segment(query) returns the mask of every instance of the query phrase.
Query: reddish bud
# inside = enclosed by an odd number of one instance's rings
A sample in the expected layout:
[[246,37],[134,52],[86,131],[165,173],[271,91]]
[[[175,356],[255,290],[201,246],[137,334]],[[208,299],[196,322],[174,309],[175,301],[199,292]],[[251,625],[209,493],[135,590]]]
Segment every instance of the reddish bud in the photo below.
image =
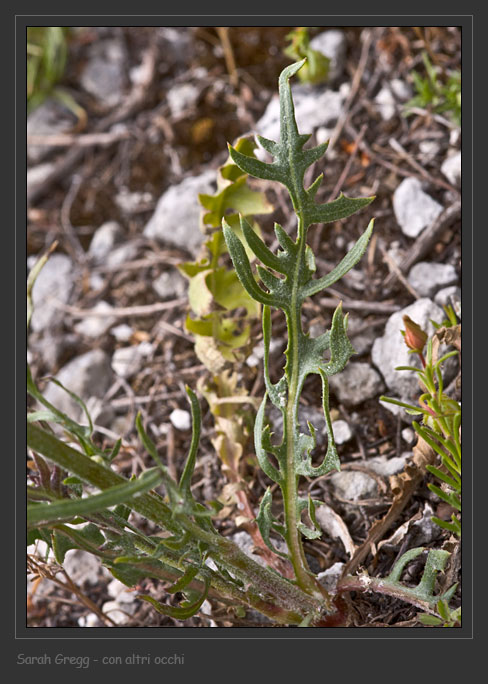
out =
[[404,315],[403,320],[405,327],[405,331],[401,331],[403,332],[406,345],[412,350],[418,353],[421,353],[427,341],[427,333],[422,330],[420,326],[413,321],[408,315]]

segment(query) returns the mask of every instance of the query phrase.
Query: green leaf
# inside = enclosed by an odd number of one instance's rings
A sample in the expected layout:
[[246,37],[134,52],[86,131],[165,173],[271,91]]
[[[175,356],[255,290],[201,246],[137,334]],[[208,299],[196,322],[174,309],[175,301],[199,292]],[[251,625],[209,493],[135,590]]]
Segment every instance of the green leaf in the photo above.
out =
[[261,261],[265,265],[283,274],[286,274],[286,268],[280,258],[274,254],[256,234],[245,219],[241,216],[240,220],[241,224],[241,228],[245,238],[249,246],[254,253]]
[[441,626],[442,624],[442,620],[438,617],[433,615],[427,614],[422,614],[418,616],[421,623],[428,626]]
[[155,600],[153,597],[145,595],[139,595],[138,598],[150,603],[159,613],[172,617],[179,620],[184,620],[189,618],[196,614],[200,609],[207,596],[210,585],[209,579],[205,576],[205,588],[203,592],[193,603],[187,602],[184,603],[179,606],[170,606],[162,604]]
[[132,588],[139,584],[141,580],[147,577],[150,573],[146,570],[141,569],[128,563],[119,562],[121,563],[111,564],[107,566],[113,577],[121,582],[128,587]]
[[75,549],[79,548],[78,545],[69,538],[61,533],[57,530],[54,530],[52,534],[52,547],[55,558],[57,563],[63,565],[65,559],[65,555],[68,550]]
[[85,516],[125,502],[140,494],[156,487],[163,479],[158,469],[153,469],[144,472],[137,480],[106,489],[101,493],[81,499],[73,499],[58,501],[52,503],[31,505],[27,507],[27,517],[28,525],[32,527],[40,524],[47,525],[59,520],[68,519],[77,515]]
[[328,376],[335,374],[343,370],[351,355],[356,353],[349,340],[346,333],[347,327],[347,320],[342,313],[342,302],[340,302],[333,315],[332,324],[330,334],[330,345],[331,357],[329,363],[320,363],[320,369]]
[[282,552],[278,551],[271,541],[270,534],[271,530],[276,530],[275,525],[276,521],[272,514],[272,498],[271,489],[268,487],[264,495],[261,500],[259,511],[256,521],[263,539],[266,545],[272,552],[281,557],[288,558],[288,555]]
[[199,195],[200,204],[209,211],[203,215],[203,222],[211,227],[220,228],[222,219],[230,209],[245,216],[251,216],[270,213],[273,209],[263,193],[251,190],[247,184],[247,177],[244,175],[215,195]]
[[[341,193],[338,199],[328,203],[320,205],[312,204],[307,213],[307,220],[311,223],[327,223],[334,222],[352,215],[368,205],[375,199],[375,197],[357,198],[351,198],[347,197]],[[373,227],[371,222],[367,230]]]
[[264,372],[264,377],[266,389],[272,403],[282,411],[286,403],[286,378],[282,378],[280,382],[275,385],[272,383],[269,374],[269,352],[271,336],[271,314],[269,306],[264,306],[262,315],[263,333],[264,362],[263,366]]
[[[301,522],[298,523],[298,527],[304,536],[309,539],[317,539],[321,537],[323,533],[321,528],[317,522],[315,514],[315,505],[316,503],[311,497],[309,493],[308,499],[303,500],[304,506],[308,508],[308,513],[311,521],[313,525],[313,529],[309,528],[308,526]],[[317,502],[318,504],[323,503],[321,502]]]
[[180,479],[179,486],[180,490],[185,497],[192,498],[191,487],[191,480],[195,466],[200,437],[201,425],[201,414],[199,402],[195,394],[189,386],[185,387],[191,407],[192,425],[192,438],[189,452],[182,475]]
[[267,394],[265,393],[263,400],[256,415],[254,433],[256,455],[261,468],[269,478],[278,483],[282,481],[282,478],[278,470],[272,465],[266,452],[263,446],[264,422],[264,416],[267,397]]
[[224,219],[222,223],[225,240],[236,271],[240,281],[245,289],[253,299],[261,303],[276,307],[277,303],[276,298],[265,292],[258,286],[254,278],[248,258],[241,242],[235,235]]
[[429,465],[425,466],[428,471],[457,491],[458,489],[460,492],[460,477],[459,481],[455,481],[439,469],[434,466]]
[[176,593],[184,590],[196,576],[198,574],[199,568],[195,566],[189,566],[181,577],[172,585],[166,588],[167,593]]

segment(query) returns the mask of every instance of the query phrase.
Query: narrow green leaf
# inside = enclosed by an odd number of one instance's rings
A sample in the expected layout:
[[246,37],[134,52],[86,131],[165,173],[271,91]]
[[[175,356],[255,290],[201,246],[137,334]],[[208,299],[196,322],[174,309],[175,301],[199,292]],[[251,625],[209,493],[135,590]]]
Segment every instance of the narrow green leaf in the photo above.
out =
[[192,427],[192,438],[189,452],[179,484],[180,489],[183,495],[192,499],[191,488],[191,479],[195,466],[200,437],[201,421],[201,414],[199,402],[194,392],[187,386],[185,387],[191,405]]
[[196,576],[199,570],[196,566],[189,566],[185,571],[183,575],[172,585],[166,588],[167,593],[176,593],[184,590],[188,585]]
[[374,220],[371,220],[366,230],[351,249],[337,266],[328,274],[317,280],[311,281],[304,290],[303,295],[305,297],[311,296],[320,292],[340,279],[358,263],[365,251],[373,230]]
[[[336,221],[352,215],[371,203],[376,197],[354,198],[349,198],[341,194],[339,198],[329,203],[320,205],[315,204],[307,210],[307,218],[309,223],[327,223]],[[372,226],[370,222],[371,230]]]
[[261,289],[255,281],[247,255],[241,242],[235,235],[223,218],[223,231],[228,250],[240,281],[250,296],[261,303],[271,306],[279,305],[275,298]]
[[256,234],[242,215],[240,218],[241,228],[245,238],[249,246],[257,257],[260,259],[263,264],[285,275],[286,271],[283,265],[282,261],[274,254]]
[[455,490],[458,490],[460,483],[460,478],[458,482],[454,480],[447,475],[439,469],[434,466],[429,465],[425,466],[428,471],[447,484]]
[[433,615],[427,614],[421,614],[420,616],[419,614],[419,619],[422,624],[429,626],[441,626],[442,624],[442,620],[438,617]]
[[27,518],[30,527],[41,524],[50,524],[56,521],[80,515],[85,516],[125,502],[144,492],[148,491],[161,483],[162,477],[158,469],[152,469],[145,472],[136,480],[104,490],[102,493],[90,496],[82,499],[57,501],[52,503],[27,506]]
[[274,180],[278,181],[281,180],[281,175],[277,169],[273,164],[268,164],[257,159],[246,155],[239,152],[229,145],[229,152],[232,159],[243,171],[255,177],[270,181]]
[[279,224],[275,223],[274,225],[274,229],[276,237],[280,245],[285,252],[290,255],[295,255],[297,251],[297,245],[283,228]]

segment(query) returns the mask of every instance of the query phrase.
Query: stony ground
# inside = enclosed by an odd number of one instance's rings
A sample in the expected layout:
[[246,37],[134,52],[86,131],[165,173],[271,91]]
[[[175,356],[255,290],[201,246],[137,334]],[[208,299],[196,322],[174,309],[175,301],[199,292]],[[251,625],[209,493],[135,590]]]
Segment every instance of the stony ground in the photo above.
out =
[[[222,38],[214,28],[128,28],[81,28],[71,35],[68,67],[62,83],[85,114],[79,119],[52,97],[28,117],[28,266],[56,240],[58,245],[34,287],[34,311],[27,353],[35,378],[53,374],[88,402],[101,444],[110,444],[120,435],[124,442],[116,466],[125,474],[139,473],[146,463],[133,424],[138,410],[173,472],[178,473],[191,438],[184,384],[194,387],[207,371],[195,354],[192,336],[185,330],[187,284],[176,265],[197,257],[203,238],[197,193],[213,193],[217,168],[227,160],[227,143],[253,131],[277,140],[277,78],[289,59],[283,55],[287,27],[231,28],[228,33],[235,69],[229,62]],[[315,142],[330,140],[320,201],[337,196],[340,190],[350,196],[377,195],[373,205],[341,224],[312,227],[310,240],[322,273],[338,262],[372,217],[376,217],[375,234],[365,257],[354,271],[306,308],[307,326],[320,332],[329,327],[333,310],[341,298],[350,316],[350,336],[357,352],[344,373],[331,381],[331,408],[344,471],[319,480],[310,491],[325,502],[320,519],[325,535],[306,548],[315,571],[341,570],[393,502],[389,477],[404,470],[416,439],[405,414],[379,402],[381,393],[414,402],[419,393],[416,377],[393,370],[412,361],[399,333],[405,313],[432,333],[431,319],[441,322],[444,304],[460,305],[460,130],[448,116],[419,108],[405,118],[405,103],[413,96],[412,69],[423,70],[421,54],[426,50],[443,70],[460,69],[460,30],[456,28],[343,28],[311,30],[315,45],[332,59],[333,70],[327,86],[293,85],[299,131],[312,132]],[[29,583],[28,626],[183,626],[139,601],[94,560],[79,552],[68,552],[65,574]],[[410,547],[449,545],[449,535],[430,523],[432,513],[448,519],[451,514],[427,488],[425,477],[395,522],[362,563],[372,575],[386,575],[394,559]],[[415,626],[416,609],[392,599],[355,595],[355,626]],[[194,489],[203,500],[218,498],[227,483],[211,444],[214,421],[203,401],[203,431]],[[239,369],[244,386],[256,397],[263,391],[259,321],[252,330],[257,349]],[[293,231],[286,197],[265,187],[275,211],[259,220],[264,235],[271,239],[273,220]],[[304,389],[302,417],[321,427],[319,384],[312,382]],[[242,465],[256,507],[267,483],[252,465],[252,441]],[[235,509],[218,523],[222,531],[252,552],[249,536],[235,525]],[[286,344],[284,322],[274,320],[273,363],[279,372]],[[192,618],[185,626],[232,625],[219,616],[219,606],[208,604],[206,617]],[[45,384],[47,397],[76,418],[78,409],[56,386]],[[49,572],[39,549],[29,548],[32,577],[36,562]],[[447,373],[454,393],[458,368],[454,362]],[[165,593],[149,580],[144,587],[156,597]],[[459,580],[459,567],[454,564],[449,579]],[[419,567],[410,568],[412,582],[419,579]],[[258,624],[250,615],[240,625]]]

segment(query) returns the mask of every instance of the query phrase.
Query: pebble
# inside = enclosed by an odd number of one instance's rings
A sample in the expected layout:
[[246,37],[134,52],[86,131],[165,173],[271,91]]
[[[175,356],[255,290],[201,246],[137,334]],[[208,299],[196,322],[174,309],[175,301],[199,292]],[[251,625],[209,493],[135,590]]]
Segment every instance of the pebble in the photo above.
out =
[[345,470],[334,474],[330,477],[330,481],[337,495],[341,498],[350,501],[356,501],[369,498],[377,494],[377,485],[375,480],[363,472]]
[[412,525],[412,532],[415,532],[412,541],[412,546],[422,546],[428,544],[437,539],[441,536],[442,532],[441,528],[437,524],[432,521],[432,516],[435,515],[432,507],[429,502],[426,502],[422,513],[422,519],[415,521]]
[[419,150],[420,154],[419,157],[421,162],[425,164],[430,162],[439,154],[440,150],[440,145],[437,141],[433,140],[424,140],[419,143]]
[[[375,480],[367,474],[360,471],[348,470],[344,470],[331,476],[330,480],[333,487],[338,496],[349,501],[356,501],[369,498],[377,494],[377,484]],[[388,477],[402,471],[407,461],[411,456],[411,452],[405,452],[401,456],[388,458],[384,456],[381,456],[370,459],[365,463],[366,467],[377,474],[383,477]]]
[[201,208],[198,201],[198,194],[212,194],[216,177],[215,171],[209,170],[200,175],[187,178],[180,183],[169,188],[159,200],[154,213],[144,229],[144,235],[149,238],[187,250],[196,256],[205,237],[199,227]]
[[165,61],[170,65],[173,63],[182,66],[189,63],[193,56],[195,49],[194,40],[191,32],[191,28],[187,27],[160,27],[160,34],[164,43],[164,48],[163,53],[165,56]]
[[335,562],[331,567],[317,575],[317,578],[322,585],[329,592],[333,594],[335,591],[338,580],[341,578],[343,570],[345,563],[341,562]]
[[366,363],[358,362],[354,363],[349,363],[341,373],[330,377],[329,381],[331,388],[339,401],[347,405],[357,405],[380,394],[384,386],[381,377],[376,370]]
[[[76,117],[65,107],[57,100],[53,98],[47,98],[44,102],[32,111],[27,118],[27,136],[46,136],[50,135],[68,133],[76,123]],[[60,148],[43,145],[27,145],[27,160],[31,163],[38,163]]]
[[54,305],[53,300],[57,300],[63,304],[67,304],[69,300],[74,284],[73,280],[74,270],[73,262],[67,255],[55,253],[51,255],[37,277],[32,291],[33,311],[31,322],[32,331],[52,330],[61,326],[65,317],[65,313]]
[[104,316],[88,316],[74,326],[75,331],[79,334],[94,338],[101,336],[111,327],[116,320],[117,319],[109,314],[114,309],[111,305],[104,301],[99,301],[93,308],[93,312],[104,313]]
[[442,211],[444,208],[422,189],[422,183],[416,178],[407,178],[400,183],[395,191],[393,197],[393,207],[396,219],[404,234],[410,237],[416,237],[421,233],[424,228],[432,223]]
[[347,43],[346,37],[343,31],[332,29],[323,32],[315,36],[310,42],[310,48],[318,51],[330,59],[328,81],[332,82],[341,76],[344,69]]
[[[263,341],[261,340],[255,344],[252,352],[246,360],[246,364],[250,367],[255,367],[261,364],[263,360],[264,354],[264,350]],[[270,340],[270,356],[272,356],[276,351],[280,349],[284,349],[285,343],[284,339],[275,338]]]
[[182,431],[191,429],[191,415],[188,411],[180,409],[174,409],[169,417],[171,422],[175,428]]
[[47,367],[51,372],[59,368],[60,364],[66,360],[66,355],[72,353],[72,349],[79,345],[79,336],[74,333],[60,333],[54,327],[53,331],[47,329],[40,333],[34,333],[29,336],[28,344],[32,352],[39,356]]
[[89,276],[89,283],[90,289],[94,292],[101,291],[104,287],[106,282],[104,278],[101,273],[94,272],[92,271]]
[[352,438],[352,432],[350,427],[348,423],[344,420],[337,420],[332,423],[332,428],[335,442],[339,445],[344,443],[348,441]]
[[111,328],[110,333],[114,336],[117,341],[122,342],[126,342],[130,340],[132,336],[134,331],[129,325],[125,324],[121,324]]
[[132,240],[121,245],[110,252],[106,259],[106,264],[111,267],[120,266],[133,260],[136,259],[138,252],[138,244]]
[[401,264],[406,255],[406,251],[403,249],[398,241],[392,241],[388,250],[387,251],[388,255],[397,265]]
[[27,196],[30,196],[37,186],[41,185],[55,168],[55,164],[51,162],[47,162],[27,169],[26,179],[27,189]]
[[450,183],[454,186],[460,187],[461,183],[461,151],[455,151],[454,153],[449,155],[444,161],[441,166],[441,171]]
[[125,57],[121,42],[116,40],[97,41],[90,46],[88,61],[80,77],[80,82],[85,91],[96,98],[99,102],[108,107],[113,107],[120,103],[124,94],[125,78]]
[[444,288],[438,291],[434,298],[434,302],[441,307],[444,307],[450,305],[453,307],[456,314],[461,319],[461,289],[457,286],[452,286],[450,287]]
[[172,87],[167,94],[167,101],[172,117],[176,119],[180,117],[190,108],[196,104],[200,91],[194,84],[188,83],[180,83]]
[[180,298],[185,296],[187,289],[187,282],[175,268],[170,271],[164,271],[152,283],[153,288],[158,295],[162,300]]
[[88,251],[89,256],[91,257],[94,263],[99,264],[104,262],[118,244],[122,242],[124,235],[122,228],[118,222],[114,221],[108,221],[100,226],[93,235]]
[[402,471],[404,468],[407,462],[412,456],[412,452],[403,452],[400,456],[388,457],[384,456],[380,456],[368,459],[366,466],[377,474],[385,477],[389,477]]
[[107,589],[109,596],[116,600],[120,604],[125,604],[134,602],[137,596],[135,592],[129,590],[127,586],[123,583],[116,579],[113,579],[108,585]]
[[461,136],[461,131],[460,127],[456,127],[450,131],[449,140],[449,144],[454,147],[460,142]]
[[401,435],[403,439],[407,444],[411,445],[415,442],[416,438],[416,434],[414,430],[410,427],[406,427],[401,431]]
[[125,624],[130,621],[131,617],[135,612],[137,606],[130,604],[124,604],[123,609],[117,601],[108,601],[103,604],[102,611],[105,614],[118,625]]
[[[348,336],[357,354],[360,355],[365,354],[369,352],[376,337],[376,330],[372,327],[364,328],[364,320],[355,317],[349,320],[348,331]],[[359,334],[354,334],[356,330],[361,328],[363,328]]]
[[[255,546],[253,539],[247,532],[242,530],[235,533],[231,536],[232,541],[247,555],[260,565],[266,567],[267,565],[264,559],[258,554],[252,553]],[[273,537],[272,541],[276,549],[283,552],[287,552],[287,547],[285,542],[281,539]]]
[[412,267],[408,275],[407,280],[417,293],[422,297],[432,297],[435,293],[439,289],[457,282],[458,278],[456,271],[453,265],[433,262],[419,262]]
[[63,566],[75,584],[80,585],[86,582],[87,584],[94,585],[98,584],[100,580],[101,570],[101,565],[100,561],[96,556],[81,549],[72,549],[67,551]]
[[142,342],[138,345],[134,345],[117,349],[113,354],[111,364],[113,371],[120,377],[126,379],[135,375],[141,370],[146,358],[152,351],[152,345],[147,342]]
[[382,87],[374,99],[381,117],[386,121],[392,119],[399,110],[399,102],[403,102],[411,97],[411,91],[408,85],[403,81],[399,79],[392,79],[387,86]]
[[153,208],[153,195],[149,192],[138,192],[140,191],[131,192],[126,188],[122,188],[115,196],[115,202],[123,214],[130,215]]
[[[316,136],[317,144],[322,144],[326,142],[329,142],[333,134],[334,127],[326,127],[322,126],[316,129]],[[333,161],[337,156],[335,149],[327,150],[326,155],[326,159]]]
[[97,627],[101,624],[98,617],[95,613],[89,612],[86,616],[84,615],[78,618],[78,626],[84,628]]
[[394,96],[389,88],[382,88],[377,94],[374,100],[381,117],[383,120],[388,121],[395,116],[398,106]]
[[[72,359],[57,373],[56,378],[68,389],[73,392],[86,402],[91,397],[103,398],[112,383],[113,376],[108,355],[102,349],[95,349]],[[86,420],[80,406],[62,389],[53,383],[49,383],[43,395],[60,410],[67,414],[75,420],[79,421],[83,416],[83,423]]]
[[402,79],[393,78],[390,83],[391,88],[395,96],[401,101],[405,101],[412,97],[412,91],[410,85]]

